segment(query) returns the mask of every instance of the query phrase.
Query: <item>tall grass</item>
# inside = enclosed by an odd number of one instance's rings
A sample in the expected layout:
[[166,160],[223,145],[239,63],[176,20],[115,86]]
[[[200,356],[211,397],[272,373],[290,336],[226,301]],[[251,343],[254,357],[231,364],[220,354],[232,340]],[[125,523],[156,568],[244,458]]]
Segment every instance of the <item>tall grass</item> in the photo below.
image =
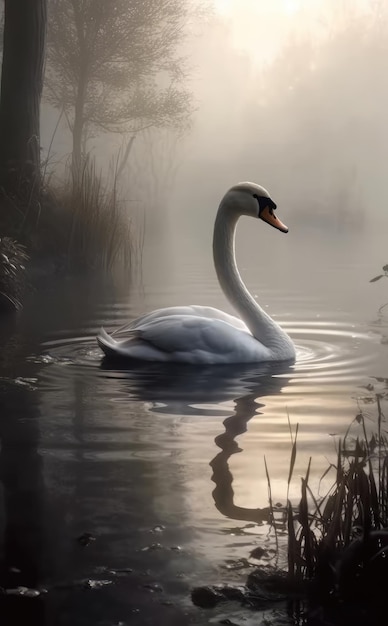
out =
[[[334,474],[331,486],[323,497],[315,495],[309,484],[311,461],[310,457],[305,476],[301,478],[301,497],[297,507],[293,506],[287,495],[286,522],[288,533],[288,581],[293,588],[311,583],[320,596],[327,599],[339,598],[369,601],[382,599],[383,587],[388,576],[388,438],[382,427],[384,418],[381,401],[384,394],[376,394],[377,416],[377,431],[369,434],[363,412],[359,413],[343,438],[338,441],[337,460],[329,466],[321,478],[320,483]],[[288,485],[292,477],[297,449],[297,432],[293,440]],[[352,435],[355,427],[359,429],[357,436]]]
[[97,269],[112,269],[116,264],[130,265],[133,253],[131,225],[128,214],[124,212],[124,206],[118,190],[118,181],[116,164],[110,172],[106,180],[98,169],[94,158],[88,156],[84,161],[81,171],[77,177],[73,179],[69,194],[63,189],[62,201],[70,218],[70,225],[66,255],[69,266]]
[[26,248],[32,260],[49,259],[56,265],[72,270],[88,269],[111,270],[117,266],[130,267],[134,254],[134,240],[129,213],[120,192],[117,170],[119,163],[119,157],[111,163],[106,177],[97,167],[95,159],[89,154],[84,160],[76,178],[67,171],[64,182],[54,183],[53,171],[46,161],[42,166],[42,175],[40,192],[35,199],[21,204],[16,197],[3,197],[0,227],[0,235],[20,244]]
[[29,258],[38,269],[38,275],[51,271],[108,270],[130,267],[133,260],[141,256],[142,249],[133,236],[129,214],[119,190],[119,177],[127,161],[119,155],[111,163],[107,177],[97,168],[95,159],[89,154],[84,159],[76,176],[67,174],[65,183],[55,185],[53,181],[55,168],[50,154],[53,141],[62,115],[58,119],[50,144],[48,157],[42,162],[40,177],[35,181],[27,196],[22,183],[12,196],[2,194],[0,200],[0,308],[21,308],[21,297],[25,280],[25,265]]

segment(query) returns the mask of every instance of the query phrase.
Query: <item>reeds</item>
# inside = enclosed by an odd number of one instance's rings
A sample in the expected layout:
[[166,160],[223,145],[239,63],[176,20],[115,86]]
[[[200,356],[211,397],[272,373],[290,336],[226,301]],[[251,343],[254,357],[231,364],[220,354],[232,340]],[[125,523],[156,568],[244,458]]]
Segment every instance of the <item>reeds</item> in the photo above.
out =
[[[351,599],[376,602],[380,596],[384,597],[383,586],[388,576],[388,438],[382,427],[384,418],[380,399],[387,394],[376,394],[377,418],[376,432],[368,433],[366,420],[361,410],[357,415],[343,438],[338,441],[336,462],[329,465],[320,480],[320,484],[334,473],[333,481],[325,496],[315,496],[309,484],[311,462],[310,458],[305,476],[301,478],[301,497],[297,507],[292,505],[287,491],[287,504],[284,514],[284,519],[288,532],[288,580],[291,588],[306,588],[306,584],[323,599],[332,601],[334,597],[343,600]],[[288,488],[293,474],[297,448],[297,428],[292,443]],[[352,435],[355,427],[360,431],[356,436]],[[268,470],[266,465],[267,477],[270,486]]]
[[90,269],[109,270],[118,265],[130,267],[133,251],[131,225],[129,217],[125,210],[119,194],[117,172],[116,168],[111,169],[106,179],[98,169],[94,158],[89,156],[84,160],[81,170],[76,177],[73,176],[69,184],[57,192],[58,202],[63,208],[67,219],[67,231],[65,256],[68,267],[72,269]]
[[0,235],[8,236],[14,243],[19,242],[27,249],[32,260],[50,259],[56,265],[72,270],[89,269],[110,270],[119,265],[126,268],[130,266],[134,254],[133,237],[130,218],[120,194],[118,179],[119,157],[111,163],[106,177],[97,167],[94,157],[87,155],[83,161],[77,176],[68,175],[64,183],[54,184],[46,162],[42,167],[42,176],[40,192],[35,199],[23,204],[19,203],[18,198],[2,197],[3,210],[0,227]]

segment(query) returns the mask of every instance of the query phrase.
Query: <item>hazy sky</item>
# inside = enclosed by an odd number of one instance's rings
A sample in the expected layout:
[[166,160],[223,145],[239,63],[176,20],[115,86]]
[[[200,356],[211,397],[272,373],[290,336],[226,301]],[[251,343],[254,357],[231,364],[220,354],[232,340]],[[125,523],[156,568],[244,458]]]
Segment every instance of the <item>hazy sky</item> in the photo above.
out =
[[337,17],[341,10],[341,5],[347,6],[347,16],[349,7],[367,7],[371,0],[326,0],[269,0],[218,0],[214,0],[215,10],[225,17],[230,23],[236,47],[246,50],[257,62],[270,61],[282,45],[293,34],[310,32],[315,36],[324,26],[325,19],[330,19],[330,13],[335,10]]

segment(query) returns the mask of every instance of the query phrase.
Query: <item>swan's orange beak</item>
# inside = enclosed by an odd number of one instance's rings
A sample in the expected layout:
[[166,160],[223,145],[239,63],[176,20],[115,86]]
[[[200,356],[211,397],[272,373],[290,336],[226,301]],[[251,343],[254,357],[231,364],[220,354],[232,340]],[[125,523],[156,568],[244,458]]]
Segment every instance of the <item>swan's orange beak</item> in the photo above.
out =
[[289,231],[288,227],[280,221],[272,210],[267,206],[265,206],[260,213],[259,217],[264,221],[283,232],[286,233]]

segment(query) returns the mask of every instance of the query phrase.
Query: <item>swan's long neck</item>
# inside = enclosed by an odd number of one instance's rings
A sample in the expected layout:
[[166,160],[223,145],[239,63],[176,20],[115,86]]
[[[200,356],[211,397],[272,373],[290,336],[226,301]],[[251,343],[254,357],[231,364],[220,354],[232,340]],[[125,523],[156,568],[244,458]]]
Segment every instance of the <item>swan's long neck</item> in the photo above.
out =
[[214,263],[220,285],[226,297],[240,316],[256,339],[276,354],[279,349],[284,349],[284,344],[291,343],[290,339],[277,323],[262,309],[248,291],[240,276],[236,263],[235,252],[235,233],[238,216],[229,206],[221,203],[217,215],[214,229],[213,246]]

